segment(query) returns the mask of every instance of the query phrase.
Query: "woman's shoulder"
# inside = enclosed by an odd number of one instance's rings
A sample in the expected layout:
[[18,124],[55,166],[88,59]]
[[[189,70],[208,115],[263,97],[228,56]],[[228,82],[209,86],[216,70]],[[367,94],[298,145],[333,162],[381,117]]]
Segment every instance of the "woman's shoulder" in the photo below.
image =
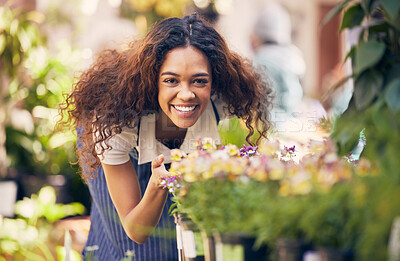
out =
[[137,124],[133,126],[125,126],[121,128],[121,132],[114,135],[110,138],[110,141],[115,145],[123,146],[121,147],[124,148],[129,151],[135,147],[136,145],[137,147],[138,133],[139,127]]
[[[101,162],[112,165],[121,164],[127,162],[129,159],[129,153],[132,149],[136,147],[138,142],[138,126],[136,125],[134,126],[128,126],[122,127],[121,132],[113,135],[106,142],[111,148],[104,151],[103,155],[101,155],[100,160]],[[99,150],[99,146],[96,146],[96,149]]]

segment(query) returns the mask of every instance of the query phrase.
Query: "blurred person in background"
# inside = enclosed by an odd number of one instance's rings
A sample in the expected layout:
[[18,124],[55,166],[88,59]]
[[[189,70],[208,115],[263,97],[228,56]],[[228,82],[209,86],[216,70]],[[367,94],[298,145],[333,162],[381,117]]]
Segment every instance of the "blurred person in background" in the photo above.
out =
[[301,83],[301,79],[305,73],[306,69],[306,65],[301,50],[292,43],[292,29],[290,16],[287,10],[279,4],[275,2],[270,2],[263,9],[256,20],[250,39],[251,46],[254,52],[253,63],[268,79],[274,92],[273,108],[271,112],[271,121],[273,122],[275,130],[281,135],[290,136],[295,139],[306,139],[315,136],[316,132],[316,126],[319,122],[321,118],[326,117],[326,112],[319,101],[303,96],[303,89]]
[[274,109],[285,112],[289,114],[295,111],[297,106],[299,106],[303,96],[303,90],[299,79],[305,74],[306,66],[301,51],[296,46],[292,44],[291,33],[292,27],[289,13],[280,5],[276,3],[269,3],[263,10],[257,19],[252,33],[250,39],[252,48],[254,52],[253,63],[258,67],[262,68],[272,82],[272,87],[274,90]]

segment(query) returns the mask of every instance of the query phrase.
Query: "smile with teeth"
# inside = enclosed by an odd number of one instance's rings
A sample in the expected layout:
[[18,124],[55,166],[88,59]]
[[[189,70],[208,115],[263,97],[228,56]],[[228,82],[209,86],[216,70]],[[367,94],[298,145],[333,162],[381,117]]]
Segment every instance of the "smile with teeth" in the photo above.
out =
[[192,106],[180,106],[172,105],[175,109],[181,112],[189,112],[193,111],[196,107],[196,105]]

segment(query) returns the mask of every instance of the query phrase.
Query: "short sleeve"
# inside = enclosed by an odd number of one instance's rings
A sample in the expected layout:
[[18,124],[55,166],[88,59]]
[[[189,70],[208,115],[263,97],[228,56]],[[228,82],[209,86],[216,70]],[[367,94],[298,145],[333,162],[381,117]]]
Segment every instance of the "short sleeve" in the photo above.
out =
[[[129,128],[131,127],[122,127],[122,132],[111,137],[107,142],[112,148],[104,151],[103,155],[99,155],[99,160],[103,163],[111,165],[117,165],[125,163],[130,160],[129,153],[137,144],[137,140],[138,134],[137,127]],[[96,145],[96,150],[99,154],[101,151],[100,145]],[[103,141],[103,147],[106,147]]]

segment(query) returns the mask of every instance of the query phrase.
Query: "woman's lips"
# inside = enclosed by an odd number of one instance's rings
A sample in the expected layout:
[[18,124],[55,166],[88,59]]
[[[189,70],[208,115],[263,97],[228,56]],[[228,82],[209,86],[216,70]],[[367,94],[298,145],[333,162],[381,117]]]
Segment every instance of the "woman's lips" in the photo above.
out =
[[198,105],[183,106],[181,105],[172,105],[172,107],[175,113],[180,117],[187,118],[192,116],[195,114],[199,107]]

